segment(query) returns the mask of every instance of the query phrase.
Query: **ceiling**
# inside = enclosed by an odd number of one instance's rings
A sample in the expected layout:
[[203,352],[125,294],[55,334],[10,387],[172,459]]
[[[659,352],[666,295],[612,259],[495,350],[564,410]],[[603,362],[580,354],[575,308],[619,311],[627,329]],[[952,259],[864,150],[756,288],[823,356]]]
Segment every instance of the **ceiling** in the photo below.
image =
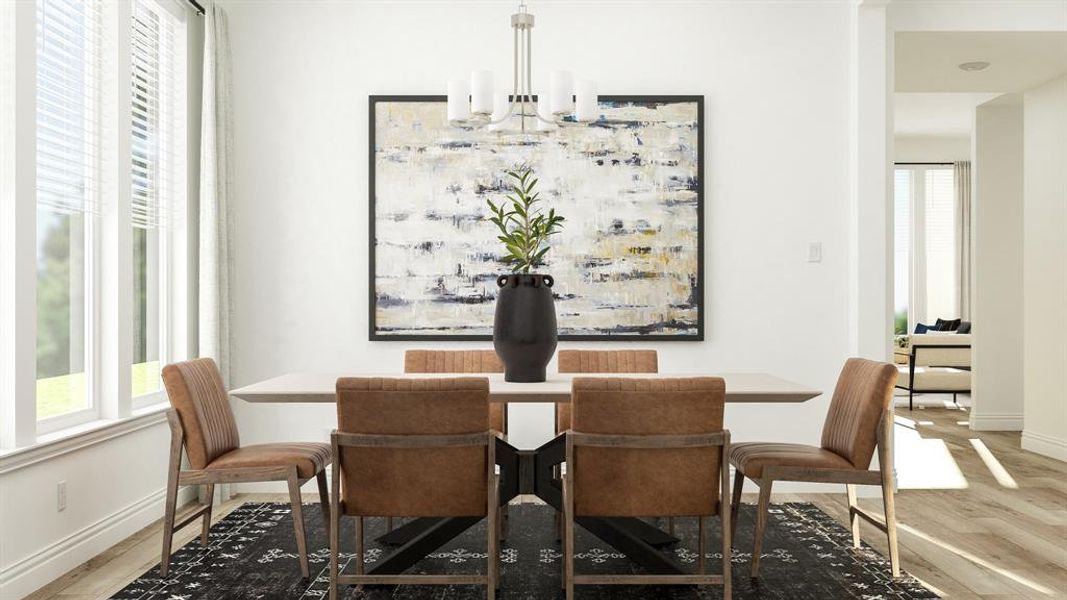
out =
[[[1067,72],[1067,32],[898,32],[895,37],[895,92],[956,92],[1017,92],[1034,87]],[[958,69],[959,64],[973,61],[985,61],[990,63],[989,69],[969,73]]]
[[999,93],[895,93],[894,98],[894,133],[898,136],[933,136],[942,137],[969,136],[972,128],[973,120],[973,111],[976,106],[997,97]]

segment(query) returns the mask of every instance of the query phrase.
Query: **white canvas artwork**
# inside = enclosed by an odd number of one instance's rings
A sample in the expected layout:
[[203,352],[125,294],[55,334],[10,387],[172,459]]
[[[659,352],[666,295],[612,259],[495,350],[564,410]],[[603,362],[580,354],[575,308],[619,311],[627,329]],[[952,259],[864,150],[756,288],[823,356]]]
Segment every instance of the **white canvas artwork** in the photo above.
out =
[[600,97],[601,119],[590,125],[570,124],[550,133],[528,135],[502,134],[481,129],[459,129],[446,125],[444,97],[372,97],[371,258],[371,338],[376,339],[488,339],[492,331],[498,275],[510,272],[494,225],[488,221],[487,198],[499,204],[509,192],[506,171],[523,162],[534,168],[546,212],[550,207],[566,217],[563,231],[551,239],[551,248],[538,272],[552,274],[560,339],[702,339],[702,97],[632,97]]

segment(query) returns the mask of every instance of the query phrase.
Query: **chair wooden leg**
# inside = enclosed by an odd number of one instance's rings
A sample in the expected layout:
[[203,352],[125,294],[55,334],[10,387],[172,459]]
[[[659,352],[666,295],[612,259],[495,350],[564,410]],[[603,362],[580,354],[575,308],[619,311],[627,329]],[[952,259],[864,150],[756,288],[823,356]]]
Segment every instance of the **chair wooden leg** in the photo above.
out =
[[[330,584],[329,593],[329,600],[337,600],[337,596],[339,557],[340,550],[339,545],[339,526],[340,516],[339,511],[335,510],[330,512],[330,517],[328,521],[329,533],[330,557],[329,570],[330,568],[329,579]],[[333,499],[331,499],[329,504],[333,505]],[[338,508],[335,504],[332,508]]]
[[365,518],[361,516],[356,518],[355,524],[356,560],[356,575],[363,575],[365,566],[364,562],[365,548]]
[[735,470],[734,479],[732,491],[730,512],[730,518],[731,540],[736,540],[736,532],[740,506],[744,482],[744,476],[739,470]]
[[750,563],[751,567],[751,577],[757,579],[762,548],[762,541],[768,517],[768,509],[771,490],[773,481],[768,479],[760,480],[759,498],[757,507],[752,555]]
[[211,522],[211,518],[214,496],[214,484],[206,484],[204,488],[206,501],[206,509],[203,516],[203,520],[201,538],[201,544],[204,548],[208,545],[209,539],[209,533]]
[[178,485],[181,455],[181,437],[179,436],[176,444],[172,441],[165,505],[165,512],[163,524],[162,554],[159,573],[161,577],[166,577],[168,573],[174,530],[177,498],[179,485]]
[[330,511],[330,499],[327,481],[327,475],[325,469],[316,475],[320,499],[321,508],[323,516],[324,523],[328,524],[331,518]]
[[675,523],[673,517],[668,517],[668,534],[673,537],[675,536]]
[[706,572],[705,560],[706,550],[705,516],[698,516],[698,547],[697,570],[699,574],[705,574]]
[[393,517],[389,516],[391,517],[386,517],[386,531],[389,532],[393,531],[394,527],[394,524]]
[[854,548],[859,548],[861,543],[860,536],[860,516],[856,511],[858,507],[856,491],[856,486],[853,484],[846,484],[847,502],[848,502],[850,527],[852,535],[853,545]]
[[498,521],[500,514],[500,508],[495,500],[499,497],[499,488],[495,474],[491,479],[489,491],[489,505],[487,513],[487,583],[486,596],[487,600],[495,600],[498,579],[499,557],[500,553],[499,546],[500,525]]
[[300,485],[295,467],[293,467],[288,478],[288,484],[291,506],[291,511],[293,519],[300,566],[302,576],[305,580],[310,578],[310,573],[307,554],[307,545],[301,498]]
[[894,493],[891,476],[887,476],[883,470],[882,488],[885,520],[887,537],[889,549],[892,574],[894,578],[900,578],[900,569],[898,547],[898,540],[895,514]]
[[563,582],[565,593],[565,600],[573,600],[574,596],[574,526],[573,501],[567,480],[565,480],[563,487],[564,514],[563,518],[564,528],[564,561]]

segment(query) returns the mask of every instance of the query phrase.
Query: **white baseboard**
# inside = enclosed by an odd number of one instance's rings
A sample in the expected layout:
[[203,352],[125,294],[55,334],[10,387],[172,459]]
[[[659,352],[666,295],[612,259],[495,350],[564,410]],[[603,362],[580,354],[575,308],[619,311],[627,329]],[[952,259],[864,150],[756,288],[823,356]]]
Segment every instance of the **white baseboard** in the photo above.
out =
[[[112,514],[73,533],[62,540],[16,562],[0,571],[0,598],[7,599],[23,598],[51,582],[162,517],[164,508],[165,489],[161,489],[135,502]],[[194,497],[195,488],[186,488],[179,493],[179,505]]]
[[1032,452],[1053,458],[1058,460],[1067,462],[1067,440],[1031,431],[1024,430],[1022,434],[1022,440],[1021,444],[1023,449]]
[[970,414],[971,429],[978,431],[1023,431],[1023,414],[979,414],[972,410]]

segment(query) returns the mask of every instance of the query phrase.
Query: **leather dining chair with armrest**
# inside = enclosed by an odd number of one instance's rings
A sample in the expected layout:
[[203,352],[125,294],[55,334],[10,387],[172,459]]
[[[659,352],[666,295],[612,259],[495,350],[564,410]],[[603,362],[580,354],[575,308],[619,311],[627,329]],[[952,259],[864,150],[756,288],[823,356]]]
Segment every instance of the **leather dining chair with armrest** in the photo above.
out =
[[[572,393],[572,427],[567,433],[566,455],[567,467],[563,485],[564,519],[564,584],[567,600],[573,599],[575,584],[691,585],[723,585],[725,598],[731,598],[731,565],[729,471],[730,434],[723,428],[725,384],[719,377],[659,379],[575,378]],[[574,573],[576,517],[663,517],[698,517],[697,573],[677,575],[594,575]],[[718,515],[722,522],[722,575],[707,574],[705,568],[706,545],[705,518]]]
[[[337,598],[337,585],[401,585],[405,584],[486,585],[489,600],[495,597],[498,574],[497,508],[500,484],[495,473],[495,433],[488,426],[488,379],[468,377],[447,379],[340,378],[336,383],[338,428],[331,437],[336,458],[332,468],[330,536],[330,600]],[[370,516],[459,517],[485,517],[487,521],[487,571],[485,575],[376,575],[364,573],[364,518]],[[356,527],[355,575],[342,575],[339,571],[340,519],[353,517]]]
[[[174,532],[202,517],[201,543],[206,546],[208,542],[214,485],[249,482],[284,481],[288,484],[301,573],[305,579],[309,578],[306,537],[302,509],[300,487],[311,478],[317,478],[324,516],[328,520],[328,501],[325,468],[331,461],[330,445],[322,443],[278,443],[241,446],[233,413],[216,363],[208,357],[168,365],[163,368],[162,376],[172,408],[167,411],[171,441],[160,575],[167,576]],[[208,502],[175,525],[175,517],[178,489],[184,485],[204,485]],[[181,462],[183,446],[188,457],[190,469],[182,471]]]
[[[785,443],[736,443],[731,450],[730,462],[736,469],[732,498],[733,524],[735,530],[744,479],[749,478],[759,486],[759,492],[750,575],[757,578],[772,485],[776,481],[789,481],[844,484],[846,488],[850,523],[854,547],[860,547],[859,518],[865,519],[887,535],[893,577],[900,577],[894,502],[894,490],[891,440],[893,423],[892,398],[898,369],[891,364],[851,357],[845,364],[840,374],[823,428],[820,446]],[[858,507],[855,485],[881,485],[883,498],[884,522]],[[876,450],[878,455],[879,469],[868,470]]]

